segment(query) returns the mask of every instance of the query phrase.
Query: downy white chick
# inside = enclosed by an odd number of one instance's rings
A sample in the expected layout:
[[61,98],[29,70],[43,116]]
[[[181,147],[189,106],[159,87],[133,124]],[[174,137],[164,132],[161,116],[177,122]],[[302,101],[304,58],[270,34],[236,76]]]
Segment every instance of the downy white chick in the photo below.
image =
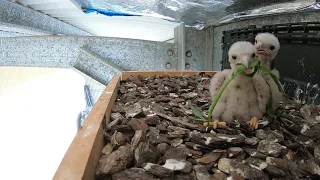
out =
[[[252,79],[244,75],[238,75],[235,79],[231,81],[222,94],[212,114],[213,120],[220,120],[224,121],[229,122],[236,120],[240,122],[245,122],[249,121],[251,117],[256,117],[259,119],[263,117],[263,113],[260,109],[258,105],[257,96],[255,89],[252,82]],[[222,71],[215,74],[211,80],[209,89],[212,99],[216,96],[221,86],[232,74],[236,70],[236,66],[242,64],[248,67],[249,64],[253,59],[255,57],[256,49],[252,43],[244,41],[238,41],[233,44],[230,48],[228,52],[228,59],[230,63],[231,69],[226,69]]]
[[[262,65],[270,69],[272,61],[274,61],[275,58],[280,48],[280,44],[277,37],[274,35],[270,33],[260,33],[262,34],[258,34],[255,38],[255,46],[257,50],[256,54],[260,61],[261,61],[261,65]],[[270,76],[268,74],[267,76],[259,72],[257,72],[257,73],[253,78],[254,85],[257,92],[259,108],[263,110],[269,99],[265,97],[269,97],[269,88],[264,87],[269,84],[271,89],[273,102],[273,109],[276,109],[279,105],[279,103],[283,101],[283,97],[276,84]],[[275,69],[271,70],[278,78],[279,80],[279,71]],[[262,80],[264,79],[266,80],[268,84],[267,84]]]
[[[271,68],[271,64],[274,62],[275,58],[277,55],[280,48],[280,43],[277,37],[274,35],[270,33],[259,33],[255,38],[255,47],[257,48],[257,52],[256,54],[260,60],[261,61],[261,65],[268,67],[269,69]],[[277,77],[279,80],[280,75],[278,70],[274,68],[273,67],[272,71]]]

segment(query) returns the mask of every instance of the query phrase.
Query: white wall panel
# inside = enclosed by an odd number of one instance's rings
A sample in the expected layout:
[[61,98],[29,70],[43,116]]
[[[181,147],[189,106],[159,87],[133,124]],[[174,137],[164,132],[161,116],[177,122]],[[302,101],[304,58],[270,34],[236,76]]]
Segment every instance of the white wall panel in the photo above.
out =
[[[83,77],[69,69],[45,68],[0,67],[0,115],[1,123],[0,140],[1,144],[0,153],[0,166],[5,168],[0,174],[0,179],[25,179],[42,180],[51,179],[63,158],[77,131],[77,122],[80,113],[85,107],[85,102],[83,89],[84,83]],[[17,174],[17,166],[20,167]]]

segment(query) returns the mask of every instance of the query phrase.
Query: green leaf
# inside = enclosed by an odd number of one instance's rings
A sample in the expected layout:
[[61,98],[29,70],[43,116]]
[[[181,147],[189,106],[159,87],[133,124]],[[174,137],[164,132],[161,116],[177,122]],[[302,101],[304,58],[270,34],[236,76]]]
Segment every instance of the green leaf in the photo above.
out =
[[232,76],[233,80],[236,76],[245,72],[246,68],[242,63],[241,65],[239,65],[237,66],[237,70],[234,72],[233,72]]
[[[272,73],[269,69],[263,66],[259,65],[258,64],[258,69],[265,73],[270,75],[273,80],[276,84],[278,88],[278,89],[282,94],[285,98],[285,105],[288,101],[288,97],[287,95],[284,91],[276,75]],[[270,117],[275,119],[280,116],[283,112],[278,113],[278,115],[275,114],[272,105],[272,94],[270,89],[270,97],[268,103],[266,107],[266,111],[267,113]]]
[[260,65],[260,60],[256,58],[254,60],[249,63],[249,67],[247,68],[254,68],[259,65]]
[[212,114],[215,107],[223,92],[227,86],[239,73],[239,71],[241,71],[244,69],[238,68],[240,69],[235,72],[237,73],[233,73],[232,76],[231,76],[227,79],[228,80],[224,82],[220,88],[219,91],[216,96],[213,100],[211,105],[209,109],[208,118],[207,123],[208,121],[208,125],[211,122]]
[[250,74],[245,74],[246,76],[250,78],[254,77],[254,76],[258,70],[257,68],[254,68],[254,72]]
[[259,65],[260,66],[257,66],[259,70],[263,71],[264,73],[269,74],[277,85],[279,91],[283,93],[284,93],[284,92],[280,83],[280,82],[276,76],[276,75],[271,72],[267,67]]
[[196,117],[200,118],[202,121],[206,121],[206,120],[203,116],[201,111],[200,111],[196,108],[194,106],[190,105],[191,107],[192,112],[194,113]]
[[270,75],[277,85],[278,89],[283,95],[285,98],[285,104],[287,104],[289,100],[289,98],[287,94],[285,92],[283,88],[280,83],[280,82],[276,76],[276,75],[271,72],[270,71]]
[[274,119],[277,117],[274,112],[273,107],[272,103],[273,105],[272,95],[271,88],[269,91],[270,96],[267,103],[266,108],[266,112],[268,115],[270,117]]
[[260,66],[258,66],[259,70],[260,70],[270,75],[273,80],[276,84],[278,88],[278,90],[282,93],[285,98],[285,103],[287,103],[289,98],[288,97],[286,93],[284,91],[280,83],[280,82],[275,74],[274,74],[267,68],[263,66],[258,65]]
[[242,64],[237,66],[237,71],[235,72],[244,72],[246,69],[245,65]]
[[268,68],[264,66],[258,65],[257,68],[261,71],[265,73],[270,74],[271,72]]
[[248,69],[253,69],[253,72],[250,74],[245,74],[246,76],[250,78],[254,77],[254,76],[258,70],[257,66],[261,65],[260,64],[260,60],[256,59],[254,59],[254,60],[250,62]]
[[273,74],[270,70],[270,73],[269,73],[272,78],[277,85],[278,89],[281,93],[284,93],[284,91],[278,79],[275,74]]
[[207,120],[205,119],[194,119],[194,121],[198,121],[205,122]]

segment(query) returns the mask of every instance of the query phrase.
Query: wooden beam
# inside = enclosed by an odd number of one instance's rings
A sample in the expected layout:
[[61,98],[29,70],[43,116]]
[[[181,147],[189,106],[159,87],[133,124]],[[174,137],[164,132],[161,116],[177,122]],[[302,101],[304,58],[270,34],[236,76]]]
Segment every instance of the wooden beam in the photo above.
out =
[[98,164],[99,160],[101,156],[101,152],[104,146],[104,130],[103,125],[105,116],[109,117],[112,108],[115,102],[117,95],[117,88],[120,83],[120,75],[115,75],[111,81],[108,84],[106,88],[84,122],[83,127],[79,130],[72,143],[67,151],[54,176],[52,180],[95,180],[95,170]]

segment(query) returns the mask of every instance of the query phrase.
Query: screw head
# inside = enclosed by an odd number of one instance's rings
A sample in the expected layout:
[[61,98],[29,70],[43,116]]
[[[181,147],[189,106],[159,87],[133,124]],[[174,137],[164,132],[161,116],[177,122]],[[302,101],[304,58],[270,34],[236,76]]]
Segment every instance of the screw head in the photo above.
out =
[[167,69],[170,69],[172,67],[171,63],[167,63],[166,66]]
[[185,64],[185,69],[188,70],[191,68],[191,65],[188,63]]
[[167,52],[168,55],[171,56],[173,55],[173,50],[172,49],[168,49]]
[[190,58],[191,56],[192,58],[192,53],[189,49],[186,53],[186,57]]

